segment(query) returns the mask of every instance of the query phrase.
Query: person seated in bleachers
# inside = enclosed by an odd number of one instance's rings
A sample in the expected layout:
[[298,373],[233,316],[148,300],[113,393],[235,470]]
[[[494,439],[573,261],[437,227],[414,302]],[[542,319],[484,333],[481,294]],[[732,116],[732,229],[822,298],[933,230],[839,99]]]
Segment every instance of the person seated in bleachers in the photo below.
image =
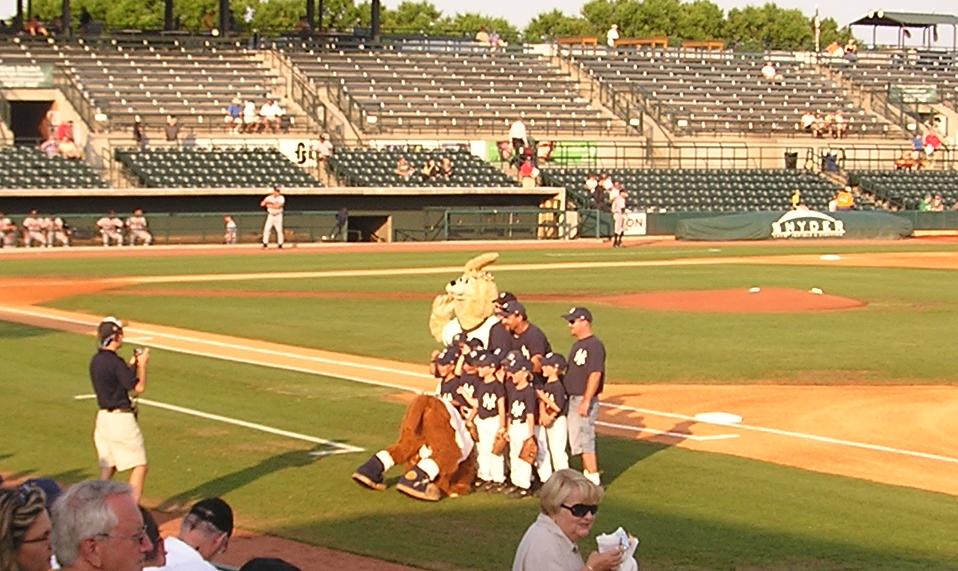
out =
[[241,131],[245,133],[249,133],[254,131],[258,124],[258,118],[255,103],[251,100],[245,100],[243,111],[243,125]]
[[833,138],[846,138],[848,133],[849,125],[845,119],[841,111],[837,111],[832,118],[832,128],[831,130]]
[[825,119],[821,113],[815,113],[815,119],[812,125],[811,131],[814,137],[819,138],[823,138],[827,130]]
[[138,147],[143,148],[147,145],[147,138],[145,132],[145,127],[139,115],[135,115],[132,129],[132,133],[134,141]]
[[933,198],[931,202],[929,210],[933,212],[943,212],[945,209],[943,198],[941,194],[936,194]]
[[855,203],[855,199],[850,186],[846,186],[835,194],[835,203],[836,211],[846,211],[854,209]]
[[586,179],[584,183],[585,188],[587,193],[592,194],[598,186],[598,180],[595,174],[589,174]]
[[931,159],[936,150],[942,146],[942,141],[933,130],[929,129],[924,138],[924,151],[927,158]]
[[233,98],[230,104],[227,108],[225,118],[225,122],[228,132],[237,134],[242,127],[242,113],[243,109],[239,98]]
[[836,41],[834,41],[825,48],[825,52],[830,56],[834,58],[844,58],[844,48]]
[[73,128],[74,124],[72,120],[68,120],[68,121],[60,123],[57,127],[55,131],[55,138],[59,141],[73,138]]
[[538,182],[539,170],[534,165],[531,159],[527,157],[522,164],[519,170],[519,182],[521,187],[526,188],[533,188],[537,186]]
[[264,131],[268,129],[271,133],[278,133],[280,126],[280,119],[284,112],[275,99],[271,99],[262,105],[260,112],[260,125],[259,130]]
[[451,160],[448,156],[443,156],[441,160],[440,167],[440,175],[447,181],[451,179],[454,173],[454,168],[453,164]]
[[834,114],[830,112],[825,112],[823,119],[823,135],[828,136],[834,137]]
[[796,188],[790,198],[790,202],[792,210],[797,210],[802,203],[800,188]]
[[895,170],[919,170],[922,166],[922,159],[914,159],[912,155],[907,151],[902,151],[900,157],[894,161]]
[[479,27],[479,29],[475,37],[475,41],[485,46],[491,45],[490,40],[490,36],[486,29],[484,25]]
[[925,154],[924,149],[924,138],[922,137],[921,133],[916,131],[913,136],[912,141],[912,158],[918,161],[924,158]]
[[763,78],[768,81],[772,81],[781,80],[781,77],[774,66],[770,61],[766,61],[760,71]]
[[615,48],[616,42],[620,37],[617,24],[613,23],[610,28],[607,32],[607,41],[606,41],[608,48],[613,49]]
[[42,22],[40,22],[36,16],[32,16],[26,24],[24,30],[31,36],[50,36],[49,32]]
[[66,159],[73,160],[79,160],[83,158],[83,153],[72,137],[61,141],[58,146],[60,156]]
[[811,110],[807,110],[800,118],[800,130],[807,133],[812,133],[814,124],[816,120],[816,116]]
[[172,115],[168,115],[164,128],[165,138],[167,142],[177,142],[180,129],[180,125],[176,116]]
[[59,145],[53,136],[49,136],[40,146],[40,150],[49,158],[59,155]]
[[931,211],[932,201],[932,195],[927,193],[919,203],[917,207],[917,211]]
[[408,180],[412,175],[414,170],[412,165],[408,161],[405,156],[401,156],[398,160],[394,172],[397,177],[403,180]]
[[429,181],[436,177],[439,173],[439,167],[434,158],[429,158],[424,164],[421,169],[420,172],[423,181]]
[[858,57],[857,54],[858,48],[856,40],[852,36],[845,45],[844,50],[844,54],[843,56],[848,62],[853,63],[857,62]]

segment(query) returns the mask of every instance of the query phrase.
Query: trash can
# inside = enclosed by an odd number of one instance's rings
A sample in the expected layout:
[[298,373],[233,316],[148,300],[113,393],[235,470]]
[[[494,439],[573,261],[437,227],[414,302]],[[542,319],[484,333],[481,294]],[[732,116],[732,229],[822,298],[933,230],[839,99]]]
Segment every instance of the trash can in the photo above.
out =
[[785,168],[791,170],[797,169],[798,157],[798,152],[785,152],[784,155]]

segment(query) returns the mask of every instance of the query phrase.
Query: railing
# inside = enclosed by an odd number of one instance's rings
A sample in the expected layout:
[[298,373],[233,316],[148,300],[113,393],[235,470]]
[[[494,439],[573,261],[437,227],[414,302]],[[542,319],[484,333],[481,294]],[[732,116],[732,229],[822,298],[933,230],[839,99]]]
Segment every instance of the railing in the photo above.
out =
[[320,132],[328,132],[335,143],[340,144],[344,139],[344,132],[342,124],[331,129],[328,112],[311,81],[281,52],[271,50],[264,52],[267,59],[271,61],[274,66],[280,68],[281,76],[285,81],[284,87],[289,98],[300,106],[307,115],[316,125]]
[[1,90],[0,93],[0,121],[4,127],[0,129],[0,144],[5,144],[8,142],[6,138],[6,130],[11,127],[11,108],[9,103]]
[[54,84],[64,95],[88,127],[92,133],[109,130],[110,126],[108,118],[102,115],[99,110],[87,98],[82,88],[71,75],[58,67],[54,73]]
[[441,230],[440,237],[444,240],[494,239],[553,239],[566,238],[576,235],[567,223],[566,211],[558,209],[523,207],[471,208],[426,208],[427,229]]

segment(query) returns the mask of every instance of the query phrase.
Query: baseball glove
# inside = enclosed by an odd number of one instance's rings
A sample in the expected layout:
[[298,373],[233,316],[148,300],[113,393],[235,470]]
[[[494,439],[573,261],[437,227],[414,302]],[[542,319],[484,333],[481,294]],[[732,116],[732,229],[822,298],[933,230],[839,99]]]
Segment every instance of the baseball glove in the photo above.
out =
[[537,456],[538,450],[538,446],[535,438],[531,437],[524,441],[521,449],[519,453],[519,458],[524,461],[534,466]]
[[498,455],[502,455],[505,451],[508,445],[508,440],[504,433],[498,433],[493,444],[492,450],[493,454]]

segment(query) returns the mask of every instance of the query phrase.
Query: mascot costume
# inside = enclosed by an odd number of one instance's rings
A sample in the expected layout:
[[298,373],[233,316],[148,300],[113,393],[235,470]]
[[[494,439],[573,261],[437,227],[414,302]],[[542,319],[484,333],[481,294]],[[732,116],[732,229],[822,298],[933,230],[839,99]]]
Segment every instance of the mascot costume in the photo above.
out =
[[[462,417],[455,407],[433,395],[419,395],[411,402],[401,423],[399,441],[375,454],[352,474],[352,478],[361,485],[374,490],[385,490],[385,472],[395,465],[408,463],[409,467],[397,484],[397,490],[415,498],[428,501],[438,501],[444,496],[456,497],[470,493],[477,469],[475,445]],[[462,332],[487,344],[490,330],[497,321],[493,304],[498,294],[494,277],[483,269],[497,260],[498,253],[485,253],[467,262],[462,276],[446,285],[444,294],[437,296],[433,303],[429,324],[432,335],[444,345],[450,345],[455,335]]]

